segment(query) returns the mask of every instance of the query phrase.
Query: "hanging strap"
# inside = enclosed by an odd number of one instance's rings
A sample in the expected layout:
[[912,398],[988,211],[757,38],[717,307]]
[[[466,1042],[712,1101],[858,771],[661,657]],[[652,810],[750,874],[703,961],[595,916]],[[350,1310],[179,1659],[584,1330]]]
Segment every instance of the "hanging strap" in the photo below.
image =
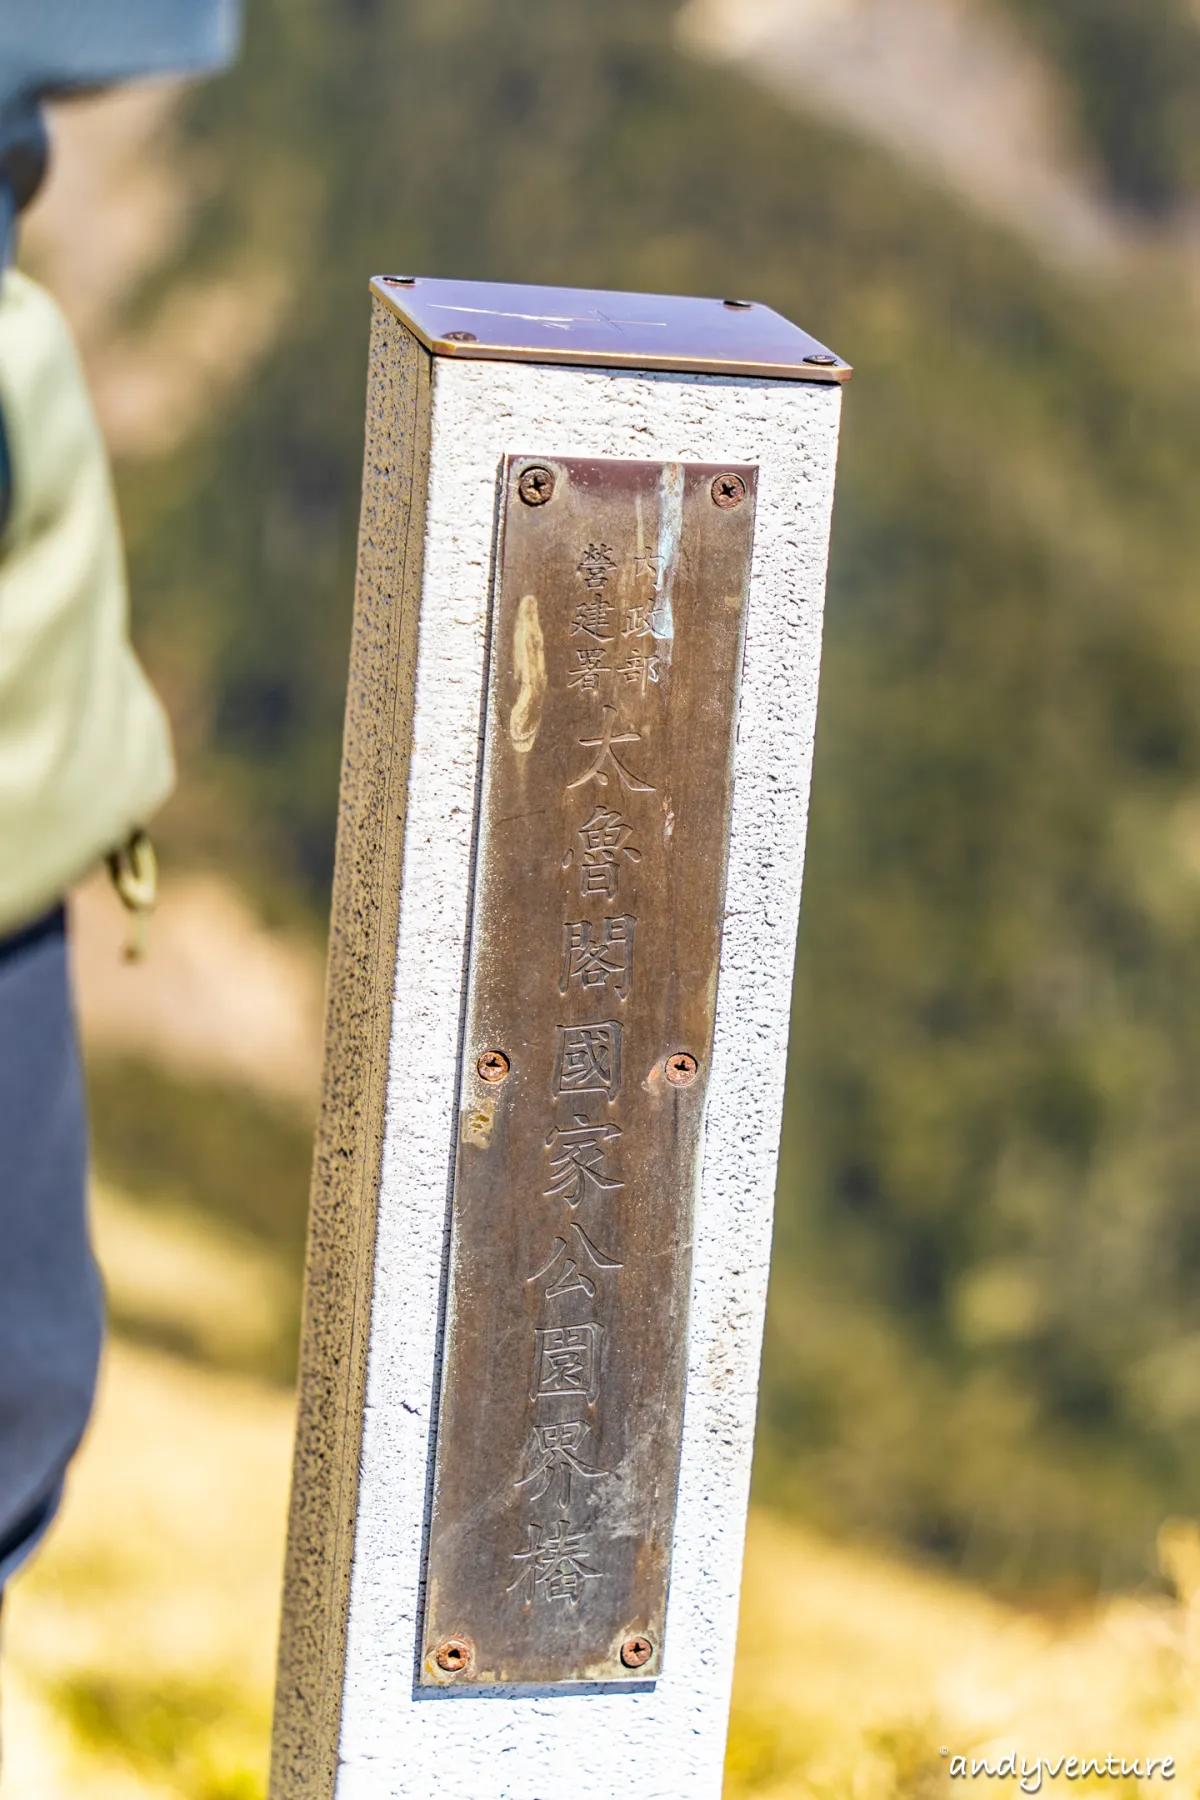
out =
[[122,845],[108,854],[107,864],[114,887],[130,918],[129,933],[123,953],[125,961],[136,962],[144,961],[147,951],[148,922],[157,902],[158,886],[157,860],[151,839],[143,829],[138,827]]

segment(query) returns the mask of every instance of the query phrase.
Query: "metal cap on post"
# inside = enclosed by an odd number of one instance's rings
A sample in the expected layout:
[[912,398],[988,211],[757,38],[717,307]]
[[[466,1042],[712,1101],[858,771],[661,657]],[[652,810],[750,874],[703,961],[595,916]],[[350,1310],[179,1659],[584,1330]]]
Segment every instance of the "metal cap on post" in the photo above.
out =
[[315,1167],[300,1411],[271,1788],[273,1800],[458,1791],[493,1800],[564,1789],[580,1800],[607,1800],[633,1777],[686,1799],[719,1795],[748,1487],[815,711],[821,615],[844,361],[787,320],[755,303],[381,276],[376,278],[361,539],[333,914],[325,1091]]
[[464,281],[400,275],[376,277],[371,288],[431,353],[458,358],[646,369],[842,382],[849,378],[852,369],[829,348],[767,306],[755,302]]

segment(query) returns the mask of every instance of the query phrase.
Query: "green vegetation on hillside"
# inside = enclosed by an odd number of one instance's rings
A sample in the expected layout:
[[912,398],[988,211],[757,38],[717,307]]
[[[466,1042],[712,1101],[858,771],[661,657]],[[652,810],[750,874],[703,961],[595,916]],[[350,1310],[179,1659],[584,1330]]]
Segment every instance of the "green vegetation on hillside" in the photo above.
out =
[[1050,54],[1066,84],[1084,141],[1090,146],[1117,202],[1156,221],[1188,213],[1200,198],[1200,33],[1195,6],[1188,0],[1006,0],[1017,20],[1033,27],[1034,39]]
[[[170,460],[124,472],[123,496],[146,645],[193,738],[175,840],[256,871],[283,872],[321,906],[330,864],[361,449],[368,274],[378,269],[756,296],[799,319],[858,365],[847,406],[764,1401],[761,1491],[844,1529],[867,1529],[1012,1583],[1140,1578],[1162,1514],[1195,1506],[1200,1462],[1200,615],[1196,607],[1200,375],[1169,295],[1075,285],[860,141],[796,115],[732,75],[686,62],[673,47],[664,0],[405,0],[251,0],[247,54],[232,76],[194,96],[187,128],[214,186],[171,282],[253,258],[287,269],[290,293],[273,346],[229,410]],[[1137,148],[1138,119],[1113,98],[1117,51],[1096,64],[1081,7],[1058,11],[1063,60],[1119,190],[1153,207],[1193,181],[1187,106],[1161,96],[1153,114],[1171,149]],[[1151,64],[1170,8],[1105,0],[1111,16]],[[1170,55],[1170,77],[1195,111],[1194,65]]]

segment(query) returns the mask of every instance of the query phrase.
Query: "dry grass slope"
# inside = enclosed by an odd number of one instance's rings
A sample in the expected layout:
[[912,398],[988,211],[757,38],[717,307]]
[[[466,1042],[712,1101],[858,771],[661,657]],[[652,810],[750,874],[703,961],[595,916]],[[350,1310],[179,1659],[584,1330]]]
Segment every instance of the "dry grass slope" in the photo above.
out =
[[97,1419],[73,1478],[64,1515],[45,1553],[13,1587],[7,1622],[4,1800],[258,1800],[263,1787],[292,1412],[289,1397],[252,1380],[195,1369],[166,1355],[118,1343],[110,1350]]
[[[6,1616],[4,1800],[262,1800],[292,1412],[286,1391],[213,1366],[212,1345],[246,1330],[247,1303],[265,1292],[261,1258],[231,1234],[151,1212],[111,1194],[98,1196],[99,1235],[111,1293],[125,1317],[175,1323],[180,1342],[206,1337],[207,1367],[117,1338],[109,1354],[97,1420],[76,1470],[62,1519],[43,1555],[14,1586]],[[1043,1792],[1197,1795],[1200,1778],[1200,1534],[1191,1523],[1164,1527],[1163,1557],[1182,1598],[1126,1598],[1059,1613],[1007,1608],[969,1585],[823,1540],[761,1512],[752,1518],[727,1776],[727,1800],[914,1800],[965,1793],[977,1784],[951,1779],[947,1752],[989,1759],[1069,1755],[1174,1756],[1177,1781],[1043,1781]],[[981,1781],[983,1792],[1017,1792],[1016,1780]],[[180,1279],[189,1265],[204,1279]]]

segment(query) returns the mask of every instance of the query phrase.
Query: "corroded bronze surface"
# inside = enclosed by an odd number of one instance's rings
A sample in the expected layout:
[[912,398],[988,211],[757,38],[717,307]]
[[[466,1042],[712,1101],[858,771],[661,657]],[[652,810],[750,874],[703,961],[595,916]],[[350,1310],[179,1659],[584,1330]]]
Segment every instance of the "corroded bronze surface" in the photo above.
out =
[[852,372],[848,364],[811,335],[760,302],[674,295],[653,295],[402,275],[374,277],[372,288],[429,350],[439,356],[650,369],[713,371],[796,380],[845,382]]
[[485,767],[454,1194],[451,1276],[419,1679],[442,1685],[651,1680],[660,1672],[683,1411],[693,1207],[716,997],[737,695],[757,477],[753,467],[521,456],[504,469],[500,571],[493,624]]

